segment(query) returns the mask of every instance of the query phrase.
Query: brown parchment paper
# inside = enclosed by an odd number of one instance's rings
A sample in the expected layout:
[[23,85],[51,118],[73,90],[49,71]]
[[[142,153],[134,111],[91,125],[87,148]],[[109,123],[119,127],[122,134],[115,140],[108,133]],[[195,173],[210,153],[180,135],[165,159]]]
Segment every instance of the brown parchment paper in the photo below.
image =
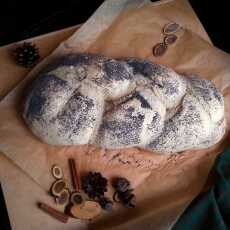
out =
[[[112,213],[103,215],[88,226],[95,229],[139,229],[144,227],[148,229],[170,229],[179,215],[189,203],[201,190],[216,156],[223,150],[229,140],[230,79],[230,59],[229,55],[215,48],[193,31],[186,26],[189,20],[179,6],[181,1],[163,1],[159,4],[146,3],[142,1],[132,1],[134,2],[118,0],[119,4],[123,3],[123,7],[118,4],[113,12],[109,6],[116,1],[107,1],[105,7],[100,9],[80,30],[64,43],[47,59],[39,65],[23,82],[4,98],[0,105],[1,112],[0,117],[0,151],[29,177],[43,191],[47,191],[53,180],[49,172],[52,164],[57,163],[63,167],[67,178],[69,178],[67,163],[67,158],[71,156],[75,158],[81,171],[96,170],[101,171],[106,177],[125,176],[131,180],[132,186],[136,187],[137,207],[131,211],[116,207]],[[225,96],[226,115],[228,128],[225,137],[222,142],[211,148],[201,151],[188,151],[180,155],[160,155],[136,149],[132,149],[112,151],[106,151],[90,146],[57,147],[44,144],[35,138],[24,124],[21,115],[21,105],[24,88],[37,71],[57,56],[67,53],[85,51],[103,54],[113,57],[140,57],[172,67],[177,71],[186,74],[197,74],[201,77],[212,80]],[[151,53],[153,44],[154,45],[162,40],[162,27],[167,23],[173,21],[180,24],[184,27],[177,33],[178,37],[176,44],[172,45],[164,56],[160,58],[154,58]],[[89,30],[99,25],[98,30]],[[72,229],[69,224],[64,229]]]

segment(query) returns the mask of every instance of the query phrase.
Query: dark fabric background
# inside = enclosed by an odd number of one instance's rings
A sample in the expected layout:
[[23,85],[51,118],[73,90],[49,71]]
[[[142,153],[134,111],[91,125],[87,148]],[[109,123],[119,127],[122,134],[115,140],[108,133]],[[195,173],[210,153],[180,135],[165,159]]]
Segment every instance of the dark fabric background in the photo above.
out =
[[[2,0],[0,3],[0,46],[6,44],[53,31],[84,22],[97,8],[103,1],[103,0],[40,0]],[[228,27],[229,19],[228,21],[229,10],[228,6],[229,0],[189,0],[209,34],[215,45],[224,50],[230,53],[230,34],[228,31]]]
[[80,23],[82,23],[99,7],[103,0],[55,0],[57,1],[49,0],[2,0],[0,3],[0,45],[9,43],[31,37],[46,33],[57,30]]

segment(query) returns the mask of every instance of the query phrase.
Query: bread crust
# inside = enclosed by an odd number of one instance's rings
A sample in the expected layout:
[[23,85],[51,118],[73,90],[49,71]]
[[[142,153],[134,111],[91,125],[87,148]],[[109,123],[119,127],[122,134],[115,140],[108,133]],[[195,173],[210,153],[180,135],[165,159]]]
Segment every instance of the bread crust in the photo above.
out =
[[28,126],[35,135],[48,144],[59,145],[70,145],[93,144],[109,149],[136,147],[166,153],[174,153],[196,148],[200,149],[209,147],[217,143],[223,136],[225,132],[224,103],[223,97],[213,83],[207,80],[203,80],[195,76],[182,76],[171,69],[142,59],[132,58],[117,60],[94,54],[75,54],[64,57],[56,64],[39,74],[32,84],[25,100],[23,116]]

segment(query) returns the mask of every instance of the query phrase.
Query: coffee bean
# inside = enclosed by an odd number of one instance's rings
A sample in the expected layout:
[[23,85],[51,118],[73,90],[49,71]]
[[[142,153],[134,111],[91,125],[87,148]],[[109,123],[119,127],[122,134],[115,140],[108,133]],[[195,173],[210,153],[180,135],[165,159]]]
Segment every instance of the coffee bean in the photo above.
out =
[[180,29],[180,25],[176,23],[169,23],[165,25],[163,29],[163,33],[167,35],[170,34],[172,34],[176,32]]
[[153,55],[156,57],[162,56],[166,51],[167,49],[167,45],[166,45],[163,43],[160,43],[156,44],[153,48]]
[[168,35],[164,37],[164,41],[165,45],[170,45],[176,42],[177,38],[177,36],[172,34],[170,35]]

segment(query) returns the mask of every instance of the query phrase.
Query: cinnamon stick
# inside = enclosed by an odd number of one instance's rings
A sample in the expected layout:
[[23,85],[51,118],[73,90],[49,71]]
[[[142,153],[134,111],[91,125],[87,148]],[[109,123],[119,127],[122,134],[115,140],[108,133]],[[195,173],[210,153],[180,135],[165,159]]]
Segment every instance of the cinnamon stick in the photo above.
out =
[[64,213],[60,212],[61,211],[56,210],[49,206],[44,203],[40,202],[39,201],[38,206],[39,208],[50,215],[51,216],[64,223],[68,223],[67,222],[69,218],[69,216]]
[[81,186],[80,183],[80,177],[78,172],[77,169],[75,160],[72,158],[70,158],[69,161],[69,165],[72,179],[72,183],[75,190],[78,191],[79,191]]

